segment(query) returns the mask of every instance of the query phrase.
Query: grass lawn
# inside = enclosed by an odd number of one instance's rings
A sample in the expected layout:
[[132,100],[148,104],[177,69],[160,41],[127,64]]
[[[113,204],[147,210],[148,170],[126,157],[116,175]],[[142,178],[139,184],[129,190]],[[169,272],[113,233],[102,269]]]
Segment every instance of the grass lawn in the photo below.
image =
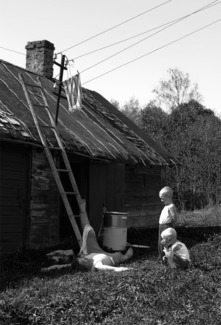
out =
[[125,324],[176,325],[181,324],[190,325],[221,325],[221,239],[220,226],[209,226],[203,227],[199,224],[189,227],[186,222],[176,229],[180,239],[185,242],[190,251],[192,263],[188,270],[182,271],[166,268],[157,261],[157,229],[141,230],[128,230],[128,239],[130,243],[150,245],[150,249],[134,249],[134,256],[127,264],[132,269],[123,273],[107,272],[84,272],[72,269],[51,272],[47,274],[41,274],[40,269],[45,263],[45,254],[35,251],[2,260],[1,269],[0,314],[0,324],[52,324],[56,325],[65,324]]

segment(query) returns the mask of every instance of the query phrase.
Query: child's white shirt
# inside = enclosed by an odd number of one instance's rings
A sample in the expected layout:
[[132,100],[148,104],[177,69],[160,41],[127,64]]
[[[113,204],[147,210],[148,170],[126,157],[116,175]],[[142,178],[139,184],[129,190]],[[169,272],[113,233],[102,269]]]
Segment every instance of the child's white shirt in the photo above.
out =
[[190,261],[190,257],[189,252],[185,244],[179,241],[176,241],[172,246],[172,251],[176,253],[176,255],[177,255],[183,259]]
[[176,264],[173,261],[173,259],[174,253],[183,259],[186,260],[190,261],[189,251],[188,250],[185,244],[179,241],[176,241],[169,249],[165,248],[162,250],[164,251],[166,258],[167,256],[168,263],[171,268],[176,268]]
[[171,204],[164,206],[164,207],[161,212],[159,220],[159,224],[167,224],[172,222],[173,220],[173,218],[170,212],[170,210],[174,210],[176,209],[174,204],[172,202]]

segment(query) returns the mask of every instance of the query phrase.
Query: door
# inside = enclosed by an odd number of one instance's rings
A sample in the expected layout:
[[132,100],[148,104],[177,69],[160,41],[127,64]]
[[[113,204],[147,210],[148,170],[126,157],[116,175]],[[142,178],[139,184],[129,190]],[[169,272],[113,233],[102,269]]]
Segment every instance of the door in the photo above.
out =
[[20,250],[26,246],[28,235],[28,230],[29,222],[28,224],[29,192],[29,173],[30,151],[22,145],[17,145],[6,142],[2,142],[0,145],[0,253],[6,253]]

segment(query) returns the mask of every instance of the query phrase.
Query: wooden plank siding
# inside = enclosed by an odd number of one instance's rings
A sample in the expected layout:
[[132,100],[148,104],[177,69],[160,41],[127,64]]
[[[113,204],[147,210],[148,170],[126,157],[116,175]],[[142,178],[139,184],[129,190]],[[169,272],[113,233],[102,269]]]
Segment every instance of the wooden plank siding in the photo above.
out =
[[90,164],[89,181],[89,200],[88,209],[87,209],[90,222],[94,229],[96,233],[98,233],[100,226],[102,218],[102,216],[103,206],[107,206],[107,166],[108,165],[100,163],[100,164],[93,163]]
[[26,147],[22,145],[15,145],[8,142],[1,142],[0,145],[0,253],[6,253],[21,250],[27,246],[28,232],[29,222],[28,218],[29,198],[29,180],[30,150]]
[[[63,239],[75,235],[62,203],[59,192],[43,149],[14,144],[6,143],[1,143],[0,150],[0,235],[1,250],[17,250],[25,247],[36,248],[48,247],[56,245]],[[82,197],[87,203],[88,217],[97,234],[102,220],[103,206],[109,211],[128,212],[128,227],[153,227],[158,225],[158,219],[162,206],[158,196],[159,190],[163,186],[164,174],[162,167],[133,167],[120,163],[110,163],[97,160],[92,160],[82,156],[71,154],[69,156],[71,166]],[[77,207],[73,199],[71,203],[74,213],[78,214]],[[68,190],[69,185],[63,174],[62,180]]]
[[128,228],[133,227],[157,227],[158,223],[159,215],[162,208],[161,203],[159,199],[159,192],[163,184],[162,174],[161,171],[161,167],[142,168],[140,167],[132,168],[128,166],[125,170],[125,209],[128,213]]
[[124,192],[124,164],[91,163],[90,166],[89,193],[89,218],[91,223],[94,228],[96,233],[99,231],[102,220],[103,206],[109,211],[116,211],[123,212]]
[[34,248],[38,248],[56,245],[59,241],[59,215],[60,195],[47,159],[43,150],[32,150],[32,164],[31,187],[30,221],[30,229],[29,246]]
[[107,187],[107,202],[106,204],[107,210],[112,211],[125,212],[124,209],[124,166],[126,165],[118,163],[120,164],[112,164],[108,165],[107,182],[108,186]]

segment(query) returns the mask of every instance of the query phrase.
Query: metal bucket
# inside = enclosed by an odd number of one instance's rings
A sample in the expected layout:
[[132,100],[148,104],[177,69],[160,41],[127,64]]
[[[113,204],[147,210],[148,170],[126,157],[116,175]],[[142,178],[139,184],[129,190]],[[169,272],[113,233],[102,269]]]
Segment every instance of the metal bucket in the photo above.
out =
[[116,212],[108,212],[104,214],[104,227],[116,227],[123,228],[127,227],[127,219],[128,213]]
[[126,248],[127,240],[127,219],[128,213],[116,212],[109,212],[104,214],[104,231],[103,242],[103,246],[113,250],[116,251],[124,250]]

